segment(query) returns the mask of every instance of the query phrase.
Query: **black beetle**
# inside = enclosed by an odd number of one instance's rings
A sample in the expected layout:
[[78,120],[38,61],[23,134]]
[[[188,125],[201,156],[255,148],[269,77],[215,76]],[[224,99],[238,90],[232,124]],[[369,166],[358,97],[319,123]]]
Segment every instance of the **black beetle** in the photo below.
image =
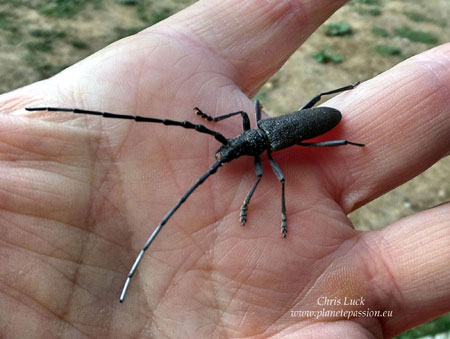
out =
[[29,111],[61,111],[81,114],[98,115],[108,118],[113,118],[133,120],[140,122],[160,123],[170,126],[178,126],[214,136],[222,145],[216,153],[216,162],[180,199],[174,207],[168,212],[148,239],[135,261],[128,275],[120,297],[120,303],[124,300],[130,282],[145,252],[169,219],[197,187],[201,184],[223,164],[244,155],[254,157],[257,180],[246,197],[241,208],[240,221],[243,226],[246,222],[248,205],[252,196],[262,177],[262,167],[259,155],[266,151],[272,168],[282,185],[281,208],[281,231],[284,238],[287,233],[287,221],[285,203],[285,178],[280,168],[271,156],[271,152],[287,148],[294,145],[319,147],[324,146],[337,146],[349,144],[361,147],[365,145],[345,140],[336,140],[308,143],[302,141],[321,135],[335,127],[341,121],[341,114],[338,110],[328,107],[312,108],[324,95],[332,94],[352,89],[360,83],[354,84],[323,93],[314,97],[297,111],[280,117],[261,120],[261,106],[259,101],[255,100],[255,111],[258,129],[250,129],[250,121],[246,112],[238,111],[215,117],[206,114],[198,108],[194,108],[195,113],[208,121],[217,122],[236,115],[241,115],[243,122],[243,133],[236,138],[228,139],[219,133],[199,124],[194,124],[188,121],[179,121],[95,111],[72,108],[40,107],[25,108]]

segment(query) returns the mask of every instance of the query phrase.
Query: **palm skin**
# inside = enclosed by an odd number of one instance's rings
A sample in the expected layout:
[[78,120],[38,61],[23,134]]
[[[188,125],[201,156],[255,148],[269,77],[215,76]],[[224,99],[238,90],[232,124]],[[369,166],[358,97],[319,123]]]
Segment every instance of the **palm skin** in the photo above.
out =
[[[248,191],[256,179],[251,158],[241,158],[223,166],[198,189],[170,220],[148,251],[131,283],[127,299],[120,305],[118,298],[130,266],[151,232],[177,200],[214,162],[215,151],[220,145],[212,137],[181,128],[52,112],[23,112],[25,106],[64,106],[198,122],[231,137],[240,133],[241,122],[238,116],[215,124],[202,121],[191,110],[196,105],[213,116],[242,109],[252,114],[252,104],[249,98],[276,68],[249,68],[251,81],[246,79],[233,56],[221,54],[207,41],[181,33],[177,26],[185,19],[182,13],[166,23],[114,44],[53,78],[5,95],[1,102],[2,111],[18,113],[1,115],[2,188],[1,193],[1,329],[6,337],[194,337],[275,336],[309,337],[346,336],[352,338],[389,336],[423,320],[422,314],[409,315],[415,300],[422,300],[423,310],[436,315],[448,309],[446,302],[450,297],[443,281],[435,286],[436,295],[424,301],[417,286],[417,297],[404,292],[410,277],[418,272],[406,273],[397,246],[416,225],[430,224],[428,230],[435,230],[433,248],[447,248],[450,234],[443,225],[448,206],[399,223],[384,231],[361,233],[353,229],[346,213],[394,186],[395,174],[376,188],[367,175],[368,162],[378,163],[373,150],[382,131],[368,131],[363,128],[366,123],[351,106],[356,94],[346,93],[327,105],[338,108],[349,119],[319,140],[348,139],[369,144],[366,150],[349,146],[330,149],[289,149],[273,155],[285,174],[287,184],[288,238],[280,236],[280,185],[263,155],[264,176],[251,202],[246,227],[239,226],[239,210]],[[325,309],[367,310],[393,310],[394,318],[292,317],[292,310],[323,310],[324,297],[331,300],[364,299],[363,306],[327,305]],[[447,152],[442,149],[426,160],[429,165]],[[285,60],[290,51],[281,49],[276,66]],[[450,279],[440,266],[436,266],[441,278]],[[208,5],[204,2],[191,9],[191,14]],[[393,164],[393,171],[400,172],[405,166]],[[448,136],[434,137],[444,145]],[[421,171],[420,165],[405,177]],[[410,251],[408,256],[424,256]]]

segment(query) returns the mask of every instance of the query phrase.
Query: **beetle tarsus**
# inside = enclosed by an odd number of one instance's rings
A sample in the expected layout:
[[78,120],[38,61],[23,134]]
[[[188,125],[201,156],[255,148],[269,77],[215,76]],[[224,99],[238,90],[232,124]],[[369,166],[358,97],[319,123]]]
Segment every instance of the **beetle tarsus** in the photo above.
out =
[[197,107],[195,107],[194,110],[195,114],[208,121],[212,121],[214,120],[213,117],[210,116],[206,114]]
[[248,208],[247,203],[245,200],[241,208],[240,217],[240,222],[241,226],[245,226],[245,225],[247,218],[247,212]]
[[283,238],[286,238],[287,234],[287,218],[286,214],[282,213],[281,231]]

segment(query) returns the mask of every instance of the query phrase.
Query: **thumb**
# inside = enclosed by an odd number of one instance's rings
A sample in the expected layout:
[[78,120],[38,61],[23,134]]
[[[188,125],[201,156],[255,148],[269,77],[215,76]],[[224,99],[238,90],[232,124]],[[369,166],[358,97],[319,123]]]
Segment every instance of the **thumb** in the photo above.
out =
[[336,10],[346,2],[345,0],[334,1],[320,0],[281,0],[277,1],[265,0],[232,0],[228,1],[216,0],[203,0],[163,22],[172,29],[180,30],[204,46],[227,62],[233,71],[232,79],[247,95],[252,96],[267,79],[276,72],[309,35]]

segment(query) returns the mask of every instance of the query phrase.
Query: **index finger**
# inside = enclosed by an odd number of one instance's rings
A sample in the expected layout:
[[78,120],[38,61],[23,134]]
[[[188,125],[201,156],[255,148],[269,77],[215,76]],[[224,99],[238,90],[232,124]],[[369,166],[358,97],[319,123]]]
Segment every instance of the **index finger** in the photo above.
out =
[[416,176],[450,152],[450,42],[404,61],[390,70],[358,86],[344,95],[332,99],[325,105],[337,108],[343,112],[346,132],[344,137],[367,144],[364,149],[340,160],[346,163],[347,173],[346,180],[334,181],[342,193],[340,204],[348,212],[370,201]]

